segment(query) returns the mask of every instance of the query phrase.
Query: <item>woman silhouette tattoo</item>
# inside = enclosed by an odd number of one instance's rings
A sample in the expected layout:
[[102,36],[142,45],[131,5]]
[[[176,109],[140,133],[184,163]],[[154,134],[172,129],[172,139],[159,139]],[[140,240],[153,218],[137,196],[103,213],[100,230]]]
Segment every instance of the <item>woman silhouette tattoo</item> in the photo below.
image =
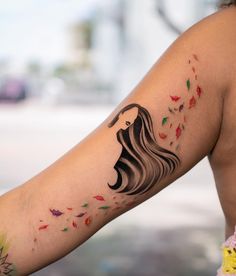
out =
[[114,167],[114,168],[117,173],[117,178],[116,183],[112,184],[108,183],[108,185],[112,190],[129,195],[133,195],[142,194],[150,190],[153,186],[157,184],[165,177],[173,173],[175,169],[179,166],[180,160],[178,156],[172,152],[159,146],[155,138],[153,128],[152,120],[148,111],[143,107],[138,104],[133,103],[128,105],[122,109],[120,111],[108,125],[109,128],[113,127],[126,112],[130,112],[132,109],[136,109],[136,119],[135,117],[132,124],[130,121],[125,121],[126,127],[119,129],[117,133],[117,139],[122,147],[121,153]]

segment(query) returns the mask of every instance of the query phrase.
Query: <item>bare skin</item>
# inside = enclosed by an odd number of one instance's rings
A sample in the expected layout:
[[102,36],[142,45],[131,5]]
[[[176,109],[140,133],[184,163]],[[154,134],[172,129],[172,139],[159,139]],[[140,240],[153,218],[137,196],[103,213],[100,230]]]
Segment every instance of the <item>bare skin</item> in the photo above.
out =
[[236,88],[235,74],[236,68],[236,34],[235,30],[236,8],[233,7],[216,13],[193,26],[171,45],[139,84],[105,121],[86,138],[48,168],[17,188],[0,197],[0,259],[0,275],[27,275],[59,259],[84,242],[102,227],[120,215],[155,195],[189,170],[205,156],[209,156],[216,180],[219,195],[226,218],[226,237],[232,235],[236,222],[234,178],[236,162],[235,157],[236,126],[235,113],[236,102],[235,98]]
[[[215,178],[216,186],[225,217],[226,222],[225,229],[225,237],[226,239],[233,234],[236,223],[236,191],[235,187],[236,169],[236,122],[235,118],[236,102],[235,98],[236,94],[236,80],[234,74],[236,67],[236,61],[235,57],[236,51],[235,45],[236,39],[236,33],[229,25],[229,28],[226,32],[226,38],[229,34],[231,38],[231,43],[228,43],[225,49],[227,51],[230,58],[230,64],[227,71],[222,76],[228,75],[230,79],[226,93],[224,94],[221,127],[219,137],[215,146],[211,153],[209,155],[209,160],[212,167]],[[229,23],[234,24],[236,17],[236,7],[232,7],[227,9],[225,12],[229,14]]]

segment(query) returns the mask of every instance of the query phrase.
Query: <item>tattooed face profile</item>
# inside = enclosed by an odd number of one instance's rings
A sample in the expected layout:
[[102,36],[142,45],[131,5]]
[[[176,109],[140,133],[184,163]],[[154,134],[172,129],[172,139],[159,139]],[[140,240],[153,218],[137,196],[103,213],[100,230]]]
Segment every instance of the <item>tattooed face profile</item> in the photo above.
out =
[[122,147],[121,153],[114,167],[114,168],[117,173],[116,183],[112,184],[108,183],[108,186],[112,189],[120,193],[124,193],[128,195],[142,194],[148,191],[165,177],[173,173],[179,164],[180,160],[177,155],[170,151],[161,147],[158,145],[154,135],[152,120],[148,111],[143,107],[138,104],[133,103],[123,108],[108,125],[110,128],[123,118],[125,113],[133,111],[132,114],[136,114],[136,117],[122,122],[120,123],[126,125],[126,127],[121,127],[117,133],[117,139]]

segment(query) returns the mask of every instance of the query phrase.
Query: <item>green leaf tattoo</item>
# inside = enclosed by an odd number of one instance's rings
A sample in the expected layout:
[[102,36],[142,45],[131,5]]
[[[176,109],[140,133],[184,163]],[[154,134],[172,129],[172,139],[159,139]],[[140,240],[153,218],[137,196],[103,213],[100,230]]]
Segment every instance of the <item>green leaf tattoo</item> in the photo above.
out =
[[168,120],[168,117],[164,117],[162,120],[162,126],[166,124]]
[[101,209],[105,210],[110,208],[110,206],[102,206],[97,209]]
[[88,207],[88,203],[84,203],[81,207]]
[[190,86],[191,86],[189,78],[186,83],[187,85],[188,90],[190,90]]
[[67,227],[61,230],[63,232],[67,232],[69,229]]

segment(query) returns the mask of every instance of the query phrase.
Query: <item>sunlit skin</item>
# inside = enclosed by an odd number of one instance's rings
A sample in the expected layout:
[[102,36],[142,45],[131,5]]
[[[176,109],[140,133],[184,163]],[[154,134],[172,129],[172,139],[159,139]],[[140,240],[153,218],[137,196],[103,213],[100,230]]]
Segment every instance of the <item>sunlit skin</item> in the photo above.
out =
[[[235,155],[236,127],[235,112],[236,108],[235,53],[235,27],[236,9],[214,14],[194,26],[173,43],[132,92],[100,126],[73,148],[50,166],[22,185],[0,197],[0,234],[4,234],[8,237],[9,243],[7,260],[16,267],[20,275],[28,275],[61,258],[83,243],[105,225],[126,211],[157,194],[188,171],[204,157],[209,156],[215,177],[218,191],[226,219],[226,238],[233,234],[236,222]],[[115,124],[110,125],[118,113],[132,104],[139,105],[120,113]],[[121,177],[117,180],[117,167],[124,171]],[[107,184],[121,184],[117,190]]]
[[[72,229],[79,232],[81,231],[81,227],[84,228],[90,227],[99,216],[106,216],[110,211],[115,213],[121,209],[134,206],[137,202],[138,196],[128,196],[125,198],[121,195],[114,196],[115,192],[110,191],[107,196],[95,195],[90,198],[85,198],[83,203],[81,201],[80,209],[72,207],[65,207],[69,205],[65,201],[64,207],[61,206],[51,206],[47,209],[52,218],[47,219],[47,214],[40,219],[36,227],[41,235],[33,238],[33,241],[45,239],[42,234],[57,231],[68,235]],[[193,97],[194,89],[191,95],[188,91],[187,96],[170,96],[169,101],[166,105],[166,112],[170,114],[162,119],[162,123],[157,127],[161,130],[167,123],[171,126],[165,130],[165,134],[159,132],[159,139],[168,139],[171,133],[175,135],[177,140],[181,136],[184,129],[183,120],[185,116],[183,112],[184,106],[188,104],[183,101],[187,101],[190,96],[190,104]],[[122,150],[122,145],[116,140],[117,133],[121,130],[126,130],[133,125],[137,118],[141,108],[135,106],[127,110],[122,111],[117,115],[118,117],[112,127],[107,128],[108,134],[111,138],[113,152],[112,157],[115,163],[121,154]],[[118,176],[117,171],[111,166],[110,178],[107,182],[109,185],[116,182]],[[191,78],[185,77],[188,78],[185,89],[190,91],[193,85],[191,85]],[[147,122],[146,128],[152,127],[152,120],[150,115],[150,122]],[[158,141],[153,133],[150,133],[153,137],[152,145]],[[95,199],[98,201],[103,201],[105,202],[99,205],[91,199]],[[140,142],[145,144],[145,138],[144,136]],[[145,160],[147,152],[142,156]],[[122,183],[121,185],[122,191],[125,187]],[[179,144],[174,148],[178,151]],[[142,172],[142,178],[145,178],[145,174]],[[168,146],[170,141],[163,144]],[[167,107],[171,105],[172,111]],[[193,106],[191,103],[191,107],[195,107],[196,101]],[[30,251],[35,252],[35,247]],[[130,180],[125,179],[128,184]],[[175,142],[170,142],[171,146]],[[144,123],[147,119],[143,118]],[[163,164],[161,168],[166,167]],[[157,172],[160,170],[156,167]],[[144,111],[148,114],[148,110]],[[85,207],[86,211],[82,211]],[[97,208],[97,212],[93,211]],[[175,127],[172,128],[173,123]]]

